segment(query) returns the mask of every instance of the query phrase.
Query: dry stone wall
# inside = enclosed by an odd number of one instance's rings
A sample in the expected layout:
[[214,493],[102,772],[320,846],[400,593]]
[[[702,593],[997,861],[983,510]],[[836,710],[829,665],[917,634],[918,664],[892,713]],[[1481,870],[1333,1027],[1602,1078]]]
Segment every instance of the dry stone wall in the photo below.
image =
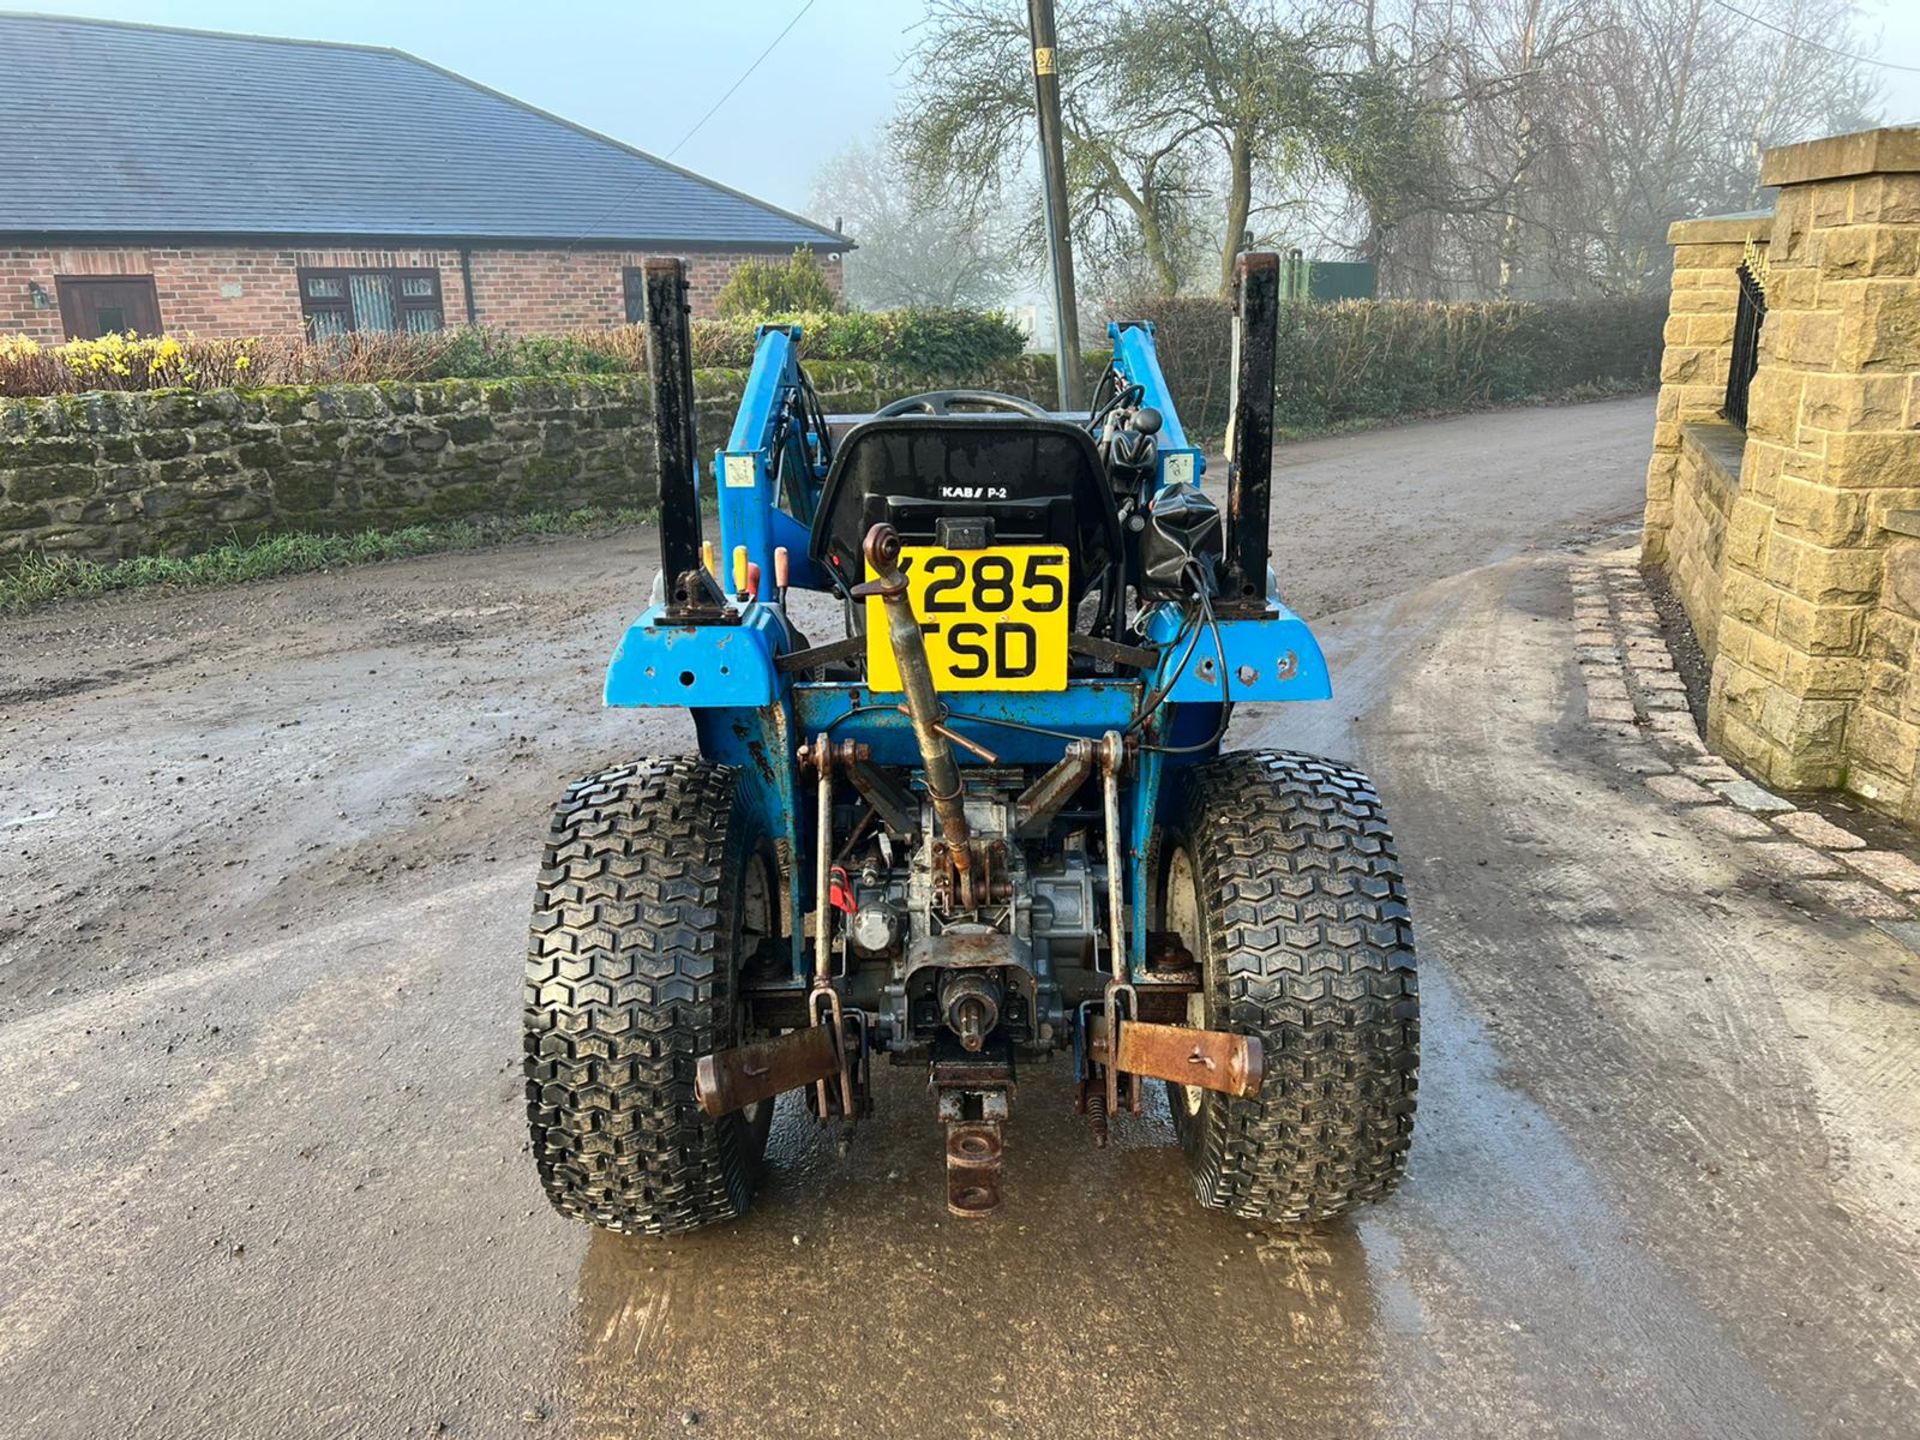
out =
[[[0,564],[33,552],[107,560],[157,553],[189,553],[221,540],[292,530],[349,532],[432,521],[473,520],[586,507],[648,507],[657,502],[648,385],[642,377],[623,375],[480,381],[391,382],[206,392],[113,392],[0,401]],[[984,374],[935,382],[849,361],[809,366],[828,412],[857,413],[932,384],[985,386],[1052,403],[1052,375],[1045,360],[1023,358]],[[697,371],[698,431],[704,451],[724,444],[743,388],[745,370]]]

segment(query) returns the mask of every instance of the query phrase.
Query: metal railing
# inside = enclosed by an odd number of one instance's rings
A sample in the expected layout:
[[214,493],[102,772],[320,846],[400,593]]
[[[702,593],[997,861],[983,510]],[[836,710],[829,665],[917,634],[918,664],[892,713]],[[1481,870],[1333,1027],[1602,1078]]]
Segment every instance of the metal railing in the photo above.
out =
[[1749,388],[1759,362],[1759,345],[1767,307],[1762,281],[1751,263],[1742,263],[1737,270],[1739,288],[1729,373],[1722,412],[1724,418],[1744,429],[1747,425]]

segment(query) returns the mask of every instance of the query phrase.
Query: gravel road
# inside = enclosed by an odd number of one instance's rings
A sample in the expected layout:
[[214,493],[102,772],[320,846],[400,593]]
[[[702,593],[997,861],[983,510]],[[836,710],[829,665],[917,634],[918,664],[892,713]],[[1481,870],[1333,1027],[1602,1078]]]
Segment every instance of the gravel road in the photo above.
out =
[[1920,974],[1880,932],[1798,910],[1606,765],[1577,715],[1566,558],[1635,520],[1653,415],[1649,400],[1444,420],[1286,448],[1276,509],[1275,562],[1334,662],[1334,703],[1237,717],[1232,744],[1298,744],[1369,765],[1395,815],[1422,947],[1426,1024],[1420,1132],[1402,1193],[1352,1222],[1300,1237],[1197,1211],[1163,1114],[1121,1123],[1112,1149],[1092,1148],[1056,1070],[1025,1075],[1009,1134],[1006,1209],[982,1226],[946,1222],[936,1128],[916,1076],[882,1072],[877,1116],[844,1162],[792,1112],[776,1121],[773,1168],[753,1215],[737,1226],[663,1242],[595,1236],[548,1212],[526,1156],[516,1036],[525,915],[546,808],[568,778],[630,755],[690,746],[685,716],[598,709],[599,671],[651,580],[651,533],[527,545],[202,594],[125,596],[0,623],[0,1436],[930,1436],[1872,1436],[1908,1433],[1920,1405],[1920,1136],[1914,1116]]

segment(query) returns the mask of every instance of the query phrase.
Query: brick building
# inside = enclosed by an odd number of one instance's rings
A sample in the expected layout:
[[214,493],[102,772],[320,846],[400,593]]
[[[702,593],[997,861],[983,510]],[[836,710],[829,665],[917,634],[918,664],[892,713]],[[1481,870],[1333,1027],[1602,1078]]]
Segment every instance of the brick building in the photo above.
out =
[[0,146],[0,335],[23,333],[45,344],[117,331],[250,335],[429,329],[473,323],[529,334],[637,319],[638,267],[649,254],[689,257],[697,311],[707,311],[733,269],[748,258],[779,259],[809,247],[837,288],[846,237],[401,52],[382,48],[264,38],[46,16],[0,14],[0,94],[8,98],[7,142]]

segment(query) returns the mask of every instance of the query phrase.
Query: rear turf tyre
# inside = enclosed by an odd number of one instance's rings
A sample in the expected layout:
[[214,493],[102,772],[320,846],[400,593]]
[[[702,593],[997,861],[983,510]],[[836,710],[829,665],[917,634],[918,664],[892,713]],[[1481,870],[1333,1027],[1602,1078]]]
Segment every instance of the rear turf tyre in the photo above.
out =
[[1189,1023],[1258,1036],[1265,1051],[1265,1079],[1258,1096],[1243,1100],[1196,1088],[1169,1086],[1169,1100],[1198,1199],[1241,1218],[1288,1223],[1320,1222],[1391,1193],[1403,1172],[1412,1134],[1418,1059],[1418,999],[1413,938],[1399,867],[1381,805],[1365,775],[1325,760],[1283,751],[1225,754],[1189,772],[1184,817],[1165,843],[1157,908],[1164,928],[1179,932],[1200,963],[1202,990],[1190,1000]]
[[779,923],[778,874],[770,838],[739,796],[734,769],[695,759],[646,760],[581,780],[569,788],[554,814],[535,895],[524,995],[524,1063],[532,1152],[547,1196],[559,1212],[612,1231],[670,1234],[737,1217],[749,1206],[772,1119],[772,1101],[715,1121],[695,1104],[694,1073],[699,1056],[743,1040],[746,1014],[737,996],[740,965]]

